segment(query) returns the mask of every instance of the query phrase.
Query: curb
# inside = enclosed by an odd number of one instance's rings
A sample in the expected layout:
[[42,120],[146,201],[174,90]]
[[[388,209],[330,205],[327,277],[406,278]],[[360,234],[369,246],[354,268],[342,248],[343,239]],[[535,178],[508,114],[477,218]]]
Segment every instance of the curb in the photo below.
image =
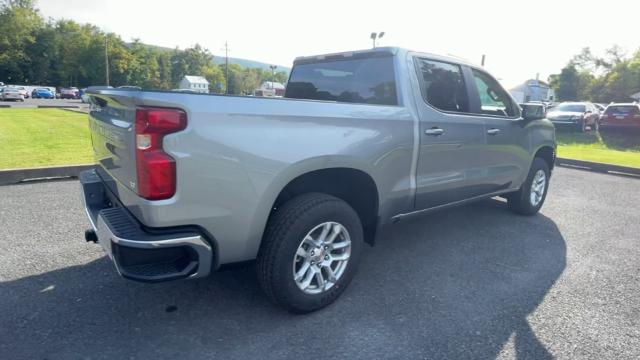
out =
[[75,178],[82,171],[94,168],[95,164],[88,164],[84,165],[58,166],[49,167],[20,169],[0,170],[0,185],[6,185],[15,184],[26,181],[39,180],[50,180],[64,178]]
[[72,105],[37,105],[37,108],[51,108],[70,109],[76,109],[80,108],[80,106]]
[[576,169],[608,174],[626,176],[640,179],[640,168],[635,168],[623,166],[601,163],[570,159],[562,158],[556,158],[556,165]]

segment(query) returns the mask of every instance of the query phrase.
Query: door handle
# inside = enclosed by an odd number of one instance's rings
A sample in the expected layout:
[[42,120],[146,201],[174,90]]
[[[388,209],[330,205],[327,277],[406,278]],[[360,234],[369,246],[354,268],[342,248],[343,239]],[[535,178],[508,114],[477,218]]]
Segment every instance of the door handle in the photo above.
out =
[[500,129],[494,128],[487,130],[487,134],[489,135],[493,135],[494,136],[499,134],[500,133]]
[[425,134],[427,135],[434,136],[438,136],[444,134],[444,130],[436,127],[437,128],[432,128],[425,130]]

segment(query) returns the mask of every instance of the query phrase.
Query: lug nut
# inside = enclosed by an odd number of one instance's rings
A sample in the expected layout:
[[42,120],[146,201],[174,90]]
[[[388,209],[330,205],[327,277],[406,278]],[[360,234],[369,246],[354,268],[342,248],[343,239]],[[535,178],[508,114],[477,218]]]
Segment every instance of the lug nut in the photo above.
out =
[[325,260],[329,260],[329,256],[327,256],[329,255],[325,256],[324,260],[325,258]]
[[310,264],[312,265],[315,265],[315,262],[313,261],[312,260]]
[[312,250],[311,253],[312,256],[315,255],[315,251]]

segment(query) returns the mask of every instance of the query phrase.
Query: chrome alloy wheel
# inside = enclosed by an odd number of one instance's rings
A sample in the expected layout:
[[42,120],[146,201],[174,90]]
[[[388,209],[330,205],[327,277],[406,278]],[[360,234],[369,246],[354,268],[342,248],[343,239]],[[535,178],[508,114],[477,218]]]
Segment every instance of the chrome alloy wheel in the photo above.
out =
[[304,292],[308,294],[319,294],[333,287],[345,272],[351,253],[351,241],[347,229],[339,223],[333,222],[325,222],[313,228],[302,240],[295,254],[293,264],[293,276],[297,286]]
[[531,185],[530,200],[532,206],[537,206],[541,201],[543,197],[546,185],[546,173],[542,170],[538,170],[535,174]]

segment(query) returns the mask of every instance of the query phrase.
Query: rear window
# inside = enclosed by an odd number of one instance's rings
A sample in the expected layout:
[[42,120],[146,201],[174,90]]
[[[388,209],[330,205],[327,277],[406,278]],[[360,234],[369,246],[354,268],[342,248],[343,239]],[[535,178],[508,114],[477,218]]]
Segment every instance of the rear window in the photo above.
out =
[[627,106],[608,106],[605,112],[607,114],[616,114],[633,115],[640,114],[640,109],[636,106],[629,105]]
[[585,112],[586,110],[586,106],[581,104],[561,104],[554,109],[555,110],[559,111],[574,112]]
[[285,97],[299,99],[322,100],[352,103],[387,105],[398,105],[394,72],[393,58],[391,56],[341,60],[336,60],[298,64],[294,66],[285,93]]

